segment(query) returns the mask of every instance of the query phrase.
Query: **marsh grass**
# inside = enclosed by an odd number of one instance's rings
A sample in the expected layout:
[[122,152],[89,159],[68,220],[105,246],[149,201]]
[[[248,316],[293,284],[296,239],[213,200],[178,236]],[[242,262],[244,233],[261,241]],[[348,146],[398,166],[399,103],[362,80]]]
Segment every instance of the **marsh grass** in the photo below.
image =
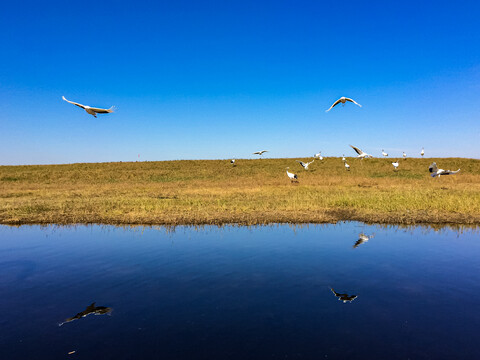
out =
[[[234,168],[225,160],[172,161],[31,166],[0,166],[0,222],[6,224],[41,223],[71,224],[76,223],[131,224],[221,224],[225,223],[256,224],[279,222],[301,223],[312,222],[334,222],[342,220],[355,220],[367,222],[409,224],[423,223],[480,224],[480,161],[460,158],[400,160],[399,171],[394,172],[391,163],[394,159],[347,160],[351,166],[351,171],[346,171],[340,158],[329,158],[312,164],[310,171],[305,171],[292,159],[237,160]],[[428,165],[434,160],[444,169],[462,169],[461,174],[434,179],[429,176]],[[299,176],[299,184],[291,184],[284,172],[287,166]]]

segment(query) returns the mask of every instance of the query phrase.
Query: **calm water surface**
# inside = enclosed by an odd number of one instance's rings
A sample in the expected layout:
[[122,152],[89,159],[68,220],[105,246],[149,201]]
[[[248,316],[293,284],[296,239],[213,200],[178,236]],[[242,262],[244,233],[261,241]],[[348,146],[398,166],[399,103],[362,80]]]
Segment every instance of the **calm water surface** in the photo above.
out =
[[[0,359],[364,359],[480,359],[480,242],[478,230],[467,231],[383,228],[355,223],[334,225],[289,226],[202,228],[177,227],[174,231],[149,228],[128,229],[106,226],[50,227],[28,226],[17,228],[0,226]],[[359,233],[369,236],[368,241],[359,240]]]

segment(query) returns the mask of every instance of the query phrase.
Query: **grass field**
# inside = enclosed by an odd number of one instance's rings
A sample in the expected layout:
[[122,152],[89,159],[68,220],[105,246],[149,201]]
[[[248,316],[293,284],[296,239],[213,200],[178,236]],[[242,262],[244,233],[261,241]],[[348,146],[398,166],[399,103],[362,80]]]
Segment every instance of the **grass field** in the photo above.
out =
[[[237,160],[237,166],[233,167],[225,160],[172,161],[26,166],[0,166],[0,224],[51,223],[64,224],[87,223],[124,224],[213,224],[236,223],[242,224],[328,222],[354,220],[372,223],[413,224],[480,224],[480,161],[460,158],[400,160],[399,172],[394,172],[391,163],[394,159],[367,159],[362,161],[347,158],[351,171],[346,171],[340,158],[329,158],[312,164],[309,171],[304,171],[294,159],[277,159]],[[435,160],[441,168],[454,170],[461,168],[460,174],[433,179],[429,175],[427,166]],[[299,184],[291,184],[285,173],[286,166],[298,174]]]

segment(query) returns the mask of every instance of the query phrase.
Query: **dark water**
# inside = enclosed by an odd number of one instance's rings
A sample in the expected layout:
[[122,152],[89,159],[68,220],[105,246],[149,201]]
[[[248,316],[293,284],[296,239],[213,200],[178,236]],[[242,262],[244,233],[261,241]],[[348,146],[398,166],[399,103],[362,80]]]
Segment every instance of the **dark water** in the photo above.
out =
[[[388,229],[354,223],[335,225],[312,225],[305,227],[273,226],[269,227],[179,228],[175,230],[84,226],[68,228],[48,227],[0,227],[0,359],[372,359],[480,359],[480,241],[478,231],[427,230],[420,228],[404,230],[393,227]],[[354,247],[361,232],[374,237]]]

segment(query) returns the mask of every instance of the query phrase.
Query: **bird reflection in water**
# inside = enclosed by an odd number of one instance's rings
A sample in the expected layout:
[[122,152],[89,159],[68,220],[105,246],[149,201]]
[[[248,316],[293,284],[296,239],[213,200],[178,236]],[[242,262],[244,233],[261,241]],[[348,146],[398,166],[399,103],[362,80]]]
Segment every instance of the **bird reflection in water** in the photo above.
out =
[[343,303],[350,302],[357,298],[357,295],[351,295],[338,293],[332,288],[330,288],[333,293],[338,299],[339,301],[343,301]]
[[104,314],[110,315],[112,311],[112,308],[101,306],[95,306],[95,302],[90,305],[83,311],[79,313],[72,317],[68,318],[63,322],[58,325],[61,326],[66,323],[85,317],[92,314],[97,315],[106,315]]
[[374,237],[374,235],[370,235],[370,236],[363,234],[365,233],[361,233],[357,236],[359,237],[358,239],[353,246],[353,248],[356,248],[365,242],[366,242],[370,239]]

